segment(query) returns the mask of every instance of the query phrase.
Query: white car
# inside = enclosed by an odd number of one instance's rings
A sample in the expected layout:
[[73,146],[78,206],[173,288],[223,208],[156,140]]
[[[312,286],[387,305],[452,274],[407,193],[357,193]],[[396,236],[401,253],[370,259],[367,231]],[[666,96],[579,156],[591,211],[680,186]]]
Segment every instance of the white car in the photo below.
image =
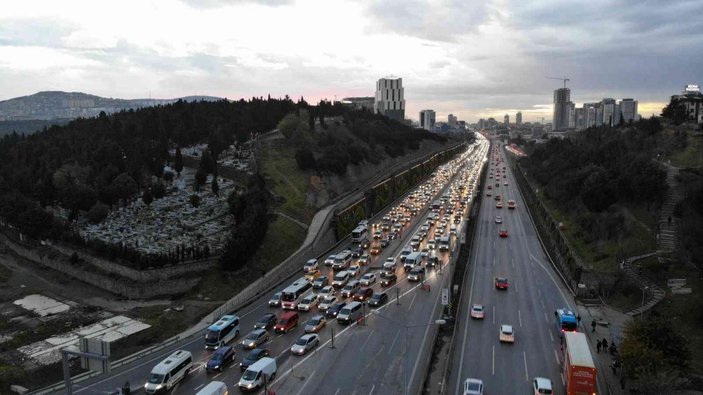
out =
[[500,216],[496,216],[495,219],[495,223],[499,224],[502,223],[502,217]]
[[506,325],[504,324],[500,326],[499,337],[500,342],[503,342],[514,343],[515,339],[514,338],[514,334],[513,327],[510,325]]
[[360,284],[363,286],[369,286],[376,282],[376,274],[374,273],[366,273],[360,280]]
[[367,265],[369,262],[370,258],[368,254],[363,254],[358,260],[359,265]]
[[329,255],[325,260],[324,262],[325,266],[332,266],[334,263],[336,256],[337,255]]
[[268,305],[271,307],[277,307],[281,306],[281,301],[282,293],[280,292],[278,292],[274,294],[268,302]]
[[309,311],[314,307],[318,305],[320,301],[318,296],[319,295],[312,293],[308,295],[298,304],[298,310],[303,311]]
[[464,383],[464,388],[463,395],[483,395],[483,381],[479,379],[467,378]]
[[330,285],[329,285],[322,288],[319,293],[319,296],[322,297],[334,295],[336,295],[336,291],[334,287]]
[[395,270],[396,266],[396,258],[394,257],[387,257],[385,262],[383,264],[383,268],[389,270]]
[[535,377],[533,381],[533,387],[534,395],[549,395],[553,394],[553,388],[551,380],[547,378]]
[[303,355],[313,348],[318,345],[319,341],[319,336],[316,334],[307,334],[302,336],[301,336],[291,348],[291,353],[295,355]]
[[480,319],[484,319],[485,315],[485,310],[483,305],[477,304],[473,304],[471,308],[471,310],[470,314],[471,318]]
[[318,310],[322,311],[326,311],[328,308],[332,306],[338,302],[338,300],[337,296],[333,295],[325,295],[318,306]]
[[336,288],[340,288],[342,287],[349,281],[350,275],[347,271],[340,271],[335,274],[332,284],[332,286]]
[[302,270],[306,273],[308,273],[318,269],[318,263],[317,259],[309,259],[305,264]]

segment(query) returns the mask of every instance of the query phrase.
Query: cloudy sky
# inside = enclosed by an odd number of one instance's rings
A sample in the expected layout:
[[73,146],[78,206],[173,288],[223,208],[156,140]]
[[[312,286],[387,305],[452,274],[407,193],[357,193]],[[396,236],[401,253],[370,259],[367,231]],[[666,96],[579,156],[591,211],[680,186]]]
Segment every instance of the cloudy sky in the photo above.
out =
[[584,3],[561,0],[447,0],[315,1],[275,0],[41,1],[23,0],[4,3],[0,16],[0,100],[51,90],[80,91],[107,97],[134,98],[167,98],[197,94],[236,98],[268,95],[302,97],[310,102],[352,96],[372,96],[376,79],[390,75],[403,77],[408,118],[418,119],[419,109],[436,109],[439,121],[451,112],[468,121],[522,111],[525,121],[551,120],[552,91],[562,85],[561,81],[544,78],[568,76],[573,101],[580,103],[599,100],[604,97],[639,99],[641,115],[656,114],[670,95],[680,92],[686,83],[703,84],[703,0],[592,0]]

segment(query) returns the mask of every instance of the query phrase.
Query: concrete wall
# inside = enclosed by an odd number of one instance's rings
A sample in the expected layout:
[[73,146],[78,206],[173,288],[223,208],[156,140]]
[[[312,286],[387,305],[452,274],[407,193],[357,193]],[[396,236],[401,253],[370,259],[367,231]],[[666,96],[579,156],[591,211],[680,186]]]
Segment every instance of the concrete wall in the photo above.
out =
[[200,278],[191,276],[177,279],[143,282],[135,282],[102,273],[98,271],[86,271],[84,267],[70,263],[69,257],[48,246],[37,248],[31,247],[14,241],[0,233],[0,241],[17,254],[27,259],[63,273],[89,284],[122,296],[132,299],[145,299],[182,293],[186,292],[197,284]]

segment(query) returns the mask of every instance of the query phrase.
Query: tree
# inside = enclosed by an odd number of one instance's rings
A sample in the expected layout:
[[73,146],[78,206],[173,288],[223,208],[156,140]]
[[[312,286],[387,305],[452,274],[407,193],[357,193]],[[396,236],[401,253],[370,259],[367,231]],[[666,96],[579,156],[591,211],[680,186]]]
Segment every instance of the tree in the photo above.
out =
[[301,148],[295,151],[295,156],[296,162],[300,170],[316,169],[316,162],[313,154],[311,150],[307,148]]
[[107,216],[109,212],[109,207],[101,202],[98,202],[92,206],[88,212],[88,219],[91,223],[96,224],[102,222]]
[[196,194],[192,194],[189,199],[190,203],[191,203],[192,207],[199,207],[201,201],[200,196]]
[[677,99],[672,97],[670,102],[663,110],[661,115],[672,120],[675,125],[679,125],[687,120],[686,108],[684,104]]
[[215,164],[215,160],[212,155],[209,149],[205,149],[201,157],[199,168],[204,170],[206,174],[210,174],[214,172]]
[[627,322],[624,331],[624,339],[620,347],[620,354],[625,372],[630,378],[636,378],[642,387],[654,393],[660,393],[676,379],[681,377],[689,371],[690,353],[685,339],[677,333],[670,320],[662,317],[655,316],[647,319],[637,319]]
[[183,168],[183,160],[181,150],[179,146],[178,148],[176,148],[174,168],[176,171],[179,178]]
[[151,188],[146,188],[143,193],[142,196],[142,200],[148,207],[153,202],[154,198],[151,191]]
[[217,196],[219,196],[219,185],[216,176],[213,176],[211,184],[211,189],[213,194]]
[[112,182],[110,186],[111,191],[117,198],[122,199],[124,205],[126,201],[137,192],[137,183],[129,174],[125,173],[120,173]]
[[617,197],[615,189],[605,169],[598,167],[586,178],[583,184],[580,195],[583,202],[589,210],[599,212],[604,210],[617,201]]
[[207,180],[207,174],[205,170],[201,167],[196,171],[195,178],[194,176],[195,181],[194,190],[199,191],[201,186],[203,186]]

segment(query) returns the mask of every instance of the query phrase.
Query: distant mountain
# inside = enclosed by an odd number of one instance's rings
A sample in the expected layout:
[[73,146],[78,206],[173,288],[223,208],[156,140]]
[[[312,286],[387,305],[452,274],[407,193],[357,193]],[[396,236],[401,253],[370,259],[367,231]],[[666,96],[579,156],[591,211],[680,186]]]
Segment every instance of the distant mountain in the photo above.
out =
[[221,100],[221,98],[209,96],[190,96],[172,99],[121,99],[105,98],[78,92],[45,91],[31,95],[0,101],[0,121],[73,119],[80,117],[90,117],[97,116],[102,111],[108,114],[124,110],[168,104],[172,103],[180,99],[187,101],[212,101]]

